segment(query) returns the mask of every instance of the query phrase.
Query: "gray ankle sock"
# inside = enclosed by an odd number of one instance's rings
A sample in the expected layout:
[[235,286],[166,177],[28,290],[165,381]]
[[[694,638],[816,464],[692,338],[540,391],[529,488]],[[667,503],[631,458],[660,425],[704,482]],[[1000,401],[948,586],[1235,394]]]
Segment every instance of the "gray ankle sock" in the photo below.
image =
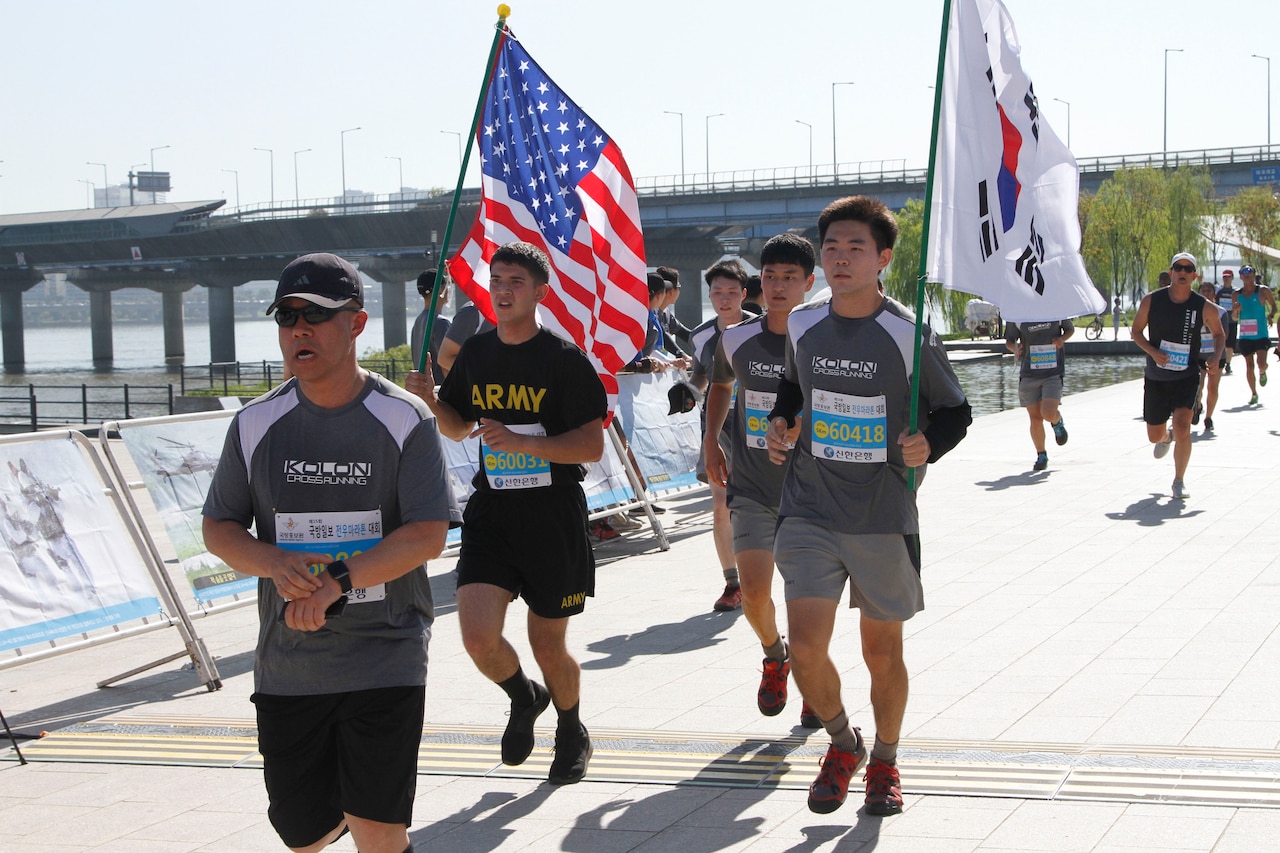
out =
[[828,721],[823,721],[823,727],[831,737],[834,745],[843,750],[856,752],[859,746],[859,736],[851,727],[846,712],[842,709],[834,718]]
[[871,753],[871,757],[889,764],[896,764],[896,760],[898,749],[898,742],[887,743],[881,740],[877,737]]
[[789,651],[783,639],[780,635],[778,639],[773,645],[767,646],[762,646],[766,657],[773,660],[784,661],[789,657]]

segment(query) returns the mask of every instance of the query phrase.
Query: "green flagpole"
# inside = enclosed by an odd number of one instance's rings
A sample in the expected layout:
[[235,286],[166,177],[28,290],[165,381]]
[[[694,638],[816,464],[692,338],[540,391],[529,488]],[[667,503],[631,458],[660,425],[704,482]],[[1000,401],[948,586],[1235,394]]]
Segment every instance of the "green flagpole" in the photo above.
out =
[[[909,431],[912,435],[917,432],[919,412],[919,369],[922,346],[922,329],[926,290],[926,283],[933,189],[939,131],[939,118],[942,99],[946,52],[950,20],[951,0],[944,0],[940,43],[934,91],[935,95],[928,170],[927,174],[922,229],[922,242],[917,283],[916,318],[914,340]],[[912,467],[908,473],[908,486],[913,492],[916,487],[916,470]]]
[[428,309],[428,316],[424,333],[422,349],[417,367],[420,372],[424,370],[430,344],[439,296],[445,280],[445,262],[459,205],[474,138],[483,113],[484,101],[492,81],[498,51],[506,32],[505,23],[512,11],[506,3],[497,6],[498,21],[495,27],[496,31],[487,62],[484,81],[477,102],[471,128],[471,135],[464,153],[444,235],[444,239],[437,263],[437,274]]

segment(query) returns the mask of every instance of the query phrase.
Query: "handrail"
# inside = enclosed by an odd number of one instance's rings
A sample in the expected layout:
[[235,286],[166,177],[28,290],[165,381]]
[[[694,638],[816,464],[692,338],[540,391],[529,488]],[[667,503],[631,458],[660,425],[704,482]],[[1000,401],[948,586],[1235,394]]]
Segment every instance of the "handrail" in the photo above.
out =
[[[892,182],[924,183],[927,167],[907,168],[905,158],[840,163],[642,177],[635,182],[640,197],[660,198],[742,191]],[[351,194],[345,199],[319,198],[278,205],[264,203],[237,207],[182,226],[180,230],[188,231],[254,221],[401,212],[417,209],[447,209],[451,199],[447,193],[436,189],[384,194]],[[1128,168],[1257,163],[1280,160],[1280,144],[1116,155],[1077,159],[1081,173],[1104,172]],[[463,201],[479,201],[479,188],[465,188]]]

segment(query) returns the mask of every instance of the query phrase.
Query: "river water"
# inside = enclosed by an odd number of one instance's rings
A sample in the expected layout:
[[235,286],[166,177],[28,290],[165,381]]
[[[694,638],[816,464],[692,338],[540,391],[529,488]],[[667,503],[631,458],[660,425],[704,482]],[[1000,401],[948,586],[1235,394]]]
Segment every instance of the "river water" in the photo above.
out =
[[[90,336],[87,328],[44,327],[26,328],[26,359],[25,372],[4,371],[0,376],[0,385],[159,385],[180,384],[177,367],[166,372],[163,356],[163,330],[161,324],[116,325],[114,332],[114,361],[111,369],[92,369]],[[955,369],[977,416],[1017,407],[1018,370],[1011,356],[997,360],[957,363]],[[1142,377],[1143,359],[1135,356],[1094,356],[1068,359],[1065,393],[1070,395]],[[236,353],[241,362],[280,362],[276,326],[271,319],[236,321]],[[209,364],[209,335],[206,323],[185,326],[186,363],[189,367]],[[382,317],[370,317],[359,352],[383,349]]]

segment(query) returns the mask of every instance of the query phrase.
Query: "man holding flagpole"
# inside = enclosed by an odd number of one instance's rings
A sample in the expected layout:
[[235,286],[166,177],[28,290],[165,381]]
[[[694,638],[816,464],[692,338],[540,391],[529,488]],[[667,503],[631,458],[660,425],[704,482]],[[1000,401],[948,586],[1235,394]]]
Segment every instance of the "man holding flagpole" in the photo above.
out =
[[[771,459],[778,465],[792,457],[784,479],[774,543],[774,559],[784,580],[792,667],[798,688],[833,740],[807,800],[811,811],[828,814],[844,804],[850,780],[868,754],[858,729],[851,727],[840,694],[840,677],[829,652],[838,607],[847,583],[850,606],[859,608],[862,655],[870,676],[876,737],[866,775],[866,812],[875,815],[897,814],[903,808],[896,753],[908,696],[908,674],[903,658],[903,623],[923,608],[916,492],[908,486],[909,472],[941,457],[962,440],[972,419],[970,407],[937,336],[924,329],[926,342],[917,365],[910,358],[917,322],[908,309],[883,295],[878,275],[891,261],[899,229],[891,212],[877,199],[856,195],[833,202],[819,216],[820,260],[832,295],[795,308],[788,316],[784,368],[765,438]],[[919,377],[921,431],[909,432],[913,373]]]

